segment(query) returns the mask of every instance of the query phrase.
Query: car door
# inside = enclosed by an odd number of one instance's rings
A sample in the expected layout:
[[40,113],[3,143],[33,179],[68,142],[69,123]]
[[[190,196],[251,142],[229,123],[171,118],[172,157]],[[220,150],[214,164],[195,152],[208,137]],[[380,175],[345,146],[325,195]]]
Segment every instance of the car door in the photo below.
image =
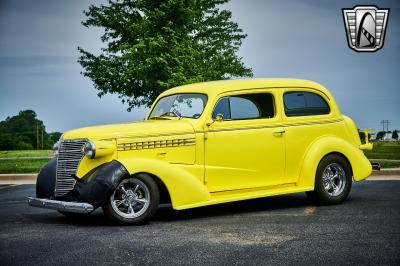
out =
[[[274,92],[257,91],[252,93],[236,93],[221,96],[217,102],[212,113],[212,123],[208,125],[206,129],[205,152],[205,176],[206,184],[210,192],[270,186],[285,183],[284,171],[285,167],[285,153],[283,129],[280,125],[282,115],[276,112]],[[216,120],[217,116],[224,119]]]
[[283,119],[286,129],[285,138],[286,136],[286,159],[287,165],[285,175],[291,182],[297,182],[300,175],[306,153],[312,143],[322,136],[333,135],[340,135],[341,127],[336,124],[337,121],[336,116],[331,110],[328,97],[322,93],[311,88],[289,88],[282,91],[283,107],[284,105]]

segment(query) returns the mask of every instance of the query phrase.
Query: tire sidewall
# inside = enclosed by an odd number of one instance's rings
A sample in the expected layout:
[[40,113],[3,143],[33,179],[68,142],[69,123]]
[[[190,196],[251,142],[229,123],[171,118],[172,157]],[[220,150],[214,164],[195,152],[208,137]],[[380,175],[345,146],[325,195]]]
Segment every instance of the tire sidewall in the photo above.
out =
[[[352,173],[351,168],[347,160],[340,156],[335,154],[326,156],[322,159],[318,166],[316,174],[315,189],[314,188],[315,195],[318,199],[319,203],[325,205],[338,204],[343,202],[348,196],[350,192],[352,184]],[[334,163],[338,163],[343,169],[345,173],[346,177],[346,183],[342,193],[336,196],[332,196],[328,194],[324,187],[322,179],[323,173],[325,169],[328,165]]]
[[[103,211],[110,219],[119,224],[128,225],[137,225],[146,223],[153,217],[157,210],[159,202],[159,193],[157,185],[151,176],[144,174],[137,174],[128,178],[135,178],[143,182],[147,187],[149,191],[150,195],[150,201],[149,206],[143,214],[138,217],[132,218],[128,218],[120,216],[111,206],[111,196],[108,198],[103,206]],[[122,179],[117,186],[118,188],[119,184],[125,179]]]

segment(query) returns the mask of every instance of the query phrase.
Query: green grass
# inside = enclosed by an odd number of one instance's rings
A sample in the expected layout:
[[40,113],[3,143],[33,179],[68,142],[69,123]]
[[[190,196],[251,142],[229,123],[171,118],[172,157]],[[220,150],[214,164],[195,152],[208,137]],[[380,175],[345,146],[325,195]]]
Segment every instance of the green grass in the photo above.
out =
[[12,151],[0,151],[0,158],[11,158],[26,157],[45,156],[50,156],[54,153],[50,150],[14,150]]
[[[400,167],[400,141],[388,141],[386,142],[373,142],[374,146],[372,150],[370,151],[364,151],[367,158],[372,159],[373,159],[373,162],[377,162],[381,164],[381,168],[396,168]],[[399,160],[397,161],[390,161],[391,160]],[[389,160],[389,161],[385,161],[385,160]]]
[[[44,164],[52,158],[46,158],[40,159],[36,158],[28,159],[27,158],[21,159],[19,158],[26,157],[37,157],[52,156],[53,152],[50,150],[18,150],[14,151],[0,151],[0,174],[15,173],[38,173],[40,169],[44,166]],[[2,161],[1,158],[8,158]]]
[[399,168],[400,166],[400,161],[396,162],[388,161],[382,161],[376,160],[378,161],[373,160],[375,161],[373,162],[379,162],[381,166],[381,168]]
[[39,171],[50,159],[11,159],[9,160],[0,160],[0,174],[13,173],[38,173]]
[[367,158],[372,159],[385,159],[400,160],[400,141],[392,142],[393,141],[389,142],[376,142],[372,143],[374,144],[373,150],[369,151],[365,151]]

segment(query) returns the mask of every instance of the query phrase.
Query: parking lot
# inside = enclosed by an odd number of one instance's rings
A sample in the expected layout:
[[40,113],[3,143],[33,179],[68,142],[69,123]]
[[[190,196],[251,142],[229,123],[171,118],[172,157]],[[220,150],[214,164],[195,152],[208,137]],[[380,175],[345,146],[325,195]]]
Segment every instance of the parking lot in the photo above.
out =
[[176,212],[167,206],[163,206],[150,224],[137,227],[116,226],[107,221],[100,210],[83,219],[66,218],[54,211],[29,207],[26,202],[26,196],[35,195],[34,185],[0,185],[0,265],[27,265],[82,264],[86,265],[107,264],[139,265],[143,264],[176,265],[203,265],[207,264],[246,265],[297,264],[305,265],[320,264],[375,264],[400,265],[400,181],[392,180],[383,181],[365,181],[354,185],[349,198],[344,204],[336,206],[315,206],[302,194],[298,194],[232,203]]

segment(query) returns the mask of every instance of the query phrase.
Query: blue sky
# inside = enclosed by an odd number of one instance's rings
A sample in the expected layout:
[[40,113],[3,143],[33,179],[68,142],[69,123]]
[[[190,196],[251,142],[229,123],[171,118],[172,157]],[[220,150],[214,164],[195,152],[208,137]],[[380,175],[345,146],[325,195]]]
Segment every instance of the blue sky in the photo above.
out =
[[[381,128],[380,121],[385,118],[391,121],[390,128],[400,129],[400,1],[293,1],[233,0],[222,7],[233,11],[233,20],[237,22],[248,36],[245,40],[239,53],[247,65],[253,69],[255,77],[288,77],[310,79],[321,83],[332,92],[340,106],[343,113],[352,117],[360,128]],[[103,1],[57,0],[0,0],[0,121],[25,109],[32,109],[37,112],[39,119],[43,120],[49,131],[63,131],[84,126],[140,120],[145,117],[146,109],[142,108],[127,112],[127,106],[122,104],[115,94],[98,98],[90,80],[81,75],[81,68],[77,61],[78,56],[77,45],[93,52],[98,52],[103,45],[99,39],[102,29],[88,29],[79,24],[84,18],[83,11],[92,3],[97,4]],[[342,17],[341,8],[350,8],[357,4],[374,4],[382,8],[391,8],[384,48],[376,53],[356,53],[348,47]]]

